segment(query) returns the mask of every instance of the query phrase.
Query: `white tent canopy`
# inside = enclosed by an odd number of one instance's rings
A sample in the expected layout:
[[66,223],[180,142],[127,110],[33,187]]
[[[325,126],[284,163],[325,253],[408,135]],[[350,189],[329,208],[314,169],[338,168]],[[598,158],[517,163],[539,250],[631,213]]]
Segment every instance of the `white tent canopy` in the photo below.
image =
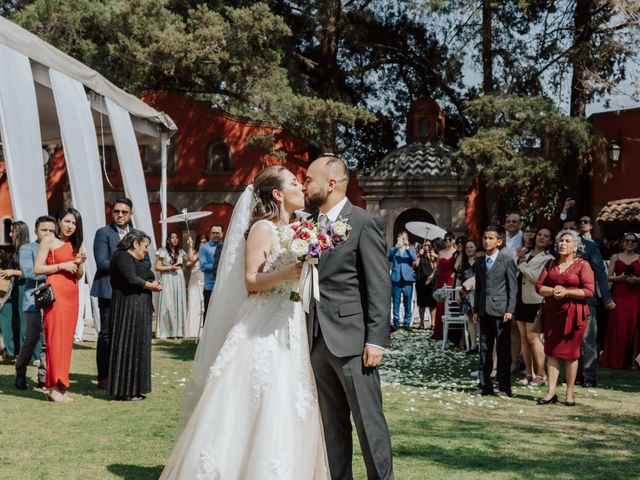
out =
[[[0,17],[0,129],[12,203],[15,218],[25,221],[32,228],[37,216],[47,213],[45,184],[42,163],[42,146],[62,144],[70,180],[73,205],[83,215],[85,246],[88,255],[87,274],[90,283],[95,272],[92,244],[95,231],[104,224],[104,195],[99,153],[100,143],[115,145],[122,174],[125,192],[134,202],[134,225],[153,236],[153,227],[138,145],[156,143],[164,145],[177,128],[169,116],[152,108],[134,96],[121,90],[98,73],[5,18]],[[167,208],[163,205],[163,217]]]

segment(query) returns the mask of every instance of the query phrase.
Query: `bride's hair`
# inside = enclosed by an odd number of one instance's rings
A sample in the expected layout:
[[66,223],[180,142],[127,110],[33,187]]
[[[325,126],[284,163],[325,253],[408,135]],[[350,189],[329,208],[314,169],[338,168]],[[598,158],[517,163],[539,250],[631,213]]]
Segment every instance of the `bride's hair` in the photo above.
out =
[[282,189],[285,180],[283,174],[287,169],[282,166],[272,166],[264,169],[257,174],[253,182],[254,196],[256,200],[256,204],[249,223],[249,228],[244,236],[246,237],[252,225],[258,221],[265,220],[276,221],[281,218],[281,205],[274,199],[272,194],[273,190],[278,190]]

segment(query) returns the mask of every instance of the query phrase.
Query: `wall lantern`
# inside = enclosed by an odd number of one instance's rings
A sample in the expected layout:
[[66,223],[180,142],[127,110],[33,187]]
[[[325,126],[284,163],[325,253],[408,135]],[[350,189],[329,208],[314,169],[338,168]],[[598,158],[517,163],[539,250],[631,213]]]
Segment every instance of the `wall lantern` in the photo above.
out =
[[608,146],[608,155],[609,159],[614,167],[618,167],[619,166],[621,150],[621,146],[617,143],[615,141],[611,141]]

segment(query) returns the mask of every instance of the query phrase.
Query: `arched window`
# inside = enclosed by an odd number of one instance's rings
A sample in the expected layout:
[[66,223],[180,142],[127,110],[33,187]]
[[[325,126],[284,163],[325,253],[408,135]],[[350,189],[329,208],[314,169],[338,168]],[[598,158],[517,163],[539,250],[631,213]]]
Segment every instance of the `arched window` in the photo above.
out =
[[229,144],[223,140],[214,140],[207,145],[206,155],[205,170],[209,173],[228,172],[232,171],[231,156],[231,150]]
[[11,217],[5,217],[1,219],[0,228],[0,239],[1,245],[10,245],[11,243],[10,231],[13,220]]

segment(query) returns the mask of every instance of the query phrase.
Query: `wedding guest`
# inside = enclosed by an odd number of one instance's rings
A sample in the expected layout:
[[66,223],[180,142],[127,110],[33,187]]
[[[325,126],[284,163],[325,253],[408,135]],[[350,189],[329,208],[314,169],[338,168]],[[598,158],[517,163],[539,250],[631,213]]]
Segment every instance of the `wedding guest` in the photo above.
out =
[[536,284],[542,270],[547,263],[555,258],[552,253],[553,234],[549,228],[541,227],[534,233],[534,245],[530,250],[525,249],[519,252],[517,263],[518,275],[518,282],[517,301],[515,315],[521,342],[521,349],[525,364],[525,378],[517,383],[524,385],[539,386],[545,383],[544,360],[545,362],[544,350],[539,333],[533,329],[537,313],[541,306],[543,299],[536,291]]
[[517,288],[516,265],[508,250],[499,250],[504,241],[505,230],[499,225],[490,225],[484,229],[482,244],[485,250],[485,259],[476,262],[474,266],[476,282],[474,300],[473,322],[480,325],[480,361],[482,377],[480,390],[474,392],[480,395],[489,395],[494,393],[491,377],[493,362],[493,348],[496,343],[498,396],[505,397],[512,397],[509,365],[511,360],[511,333],[513,312],[515,312]]
[[559,258],[542,270],[536,285],[537,292],[544,298],[542,309],[544,332],[544,351],[548,358],[548,387],[546,395],[537,401],[538,406],[557,402],[556,390],[561,361],[565,361],[566,394],[564,405],[575,406],[574,388],[577,374],[581,343],[586,329],[589,309],[586,299],[594,295],[594,275],[589,263],[578,257],[584,247],[576,231],[572,230],[561,230],[556,237],[556,250]]
[[2,320],[0,325],[6,346],[8,356],[18,356],[20,351],[25,324],[24,317],[21,306],[24,295],[25,283],[22,273],[19,267],[18,253],[20,248],[30,242],[28,225],[21,221],[14,221],[11,226],[9,235],[11,239],[13,250],[13,254],[10,261],[9,268],[0,270],[0,278],[5,279],[11,286],[9,296],[0,313]]
[[[435,278],[436,286],[436,290],[446,286],[451,287],[454,281],[454,266],[455,260],[454,255],[456,251],[454,243],[455,236],[450,232],[446,232],[444,239],[443,247],[438,249],[438,261],[436,269],[432,275],[432,282]],[[444,302],[438,302],[435,313],[434,320],[434,330],[431,339],[436,340],[443,340],[443,330],[442,317],[444,314]]]
[[511,213],[506,216],[504,228],[506,232],[504,247],[510,252],[515,261],[517,257],[517,252],[523,245],[522,219],[518,213]]
[[623,238],[622,244],[623,248],[621,252],[612,255],[609,266],[609,281],[613,284],[612,291],[613,300],[616,305],[615,309],[609,314],[609,318],[601,363],[605,367],[622,369],[626,367],[632,363],[634,350],[633,344],[636,338],[638,319],[640,312],[640,256],[638,252],[638,239],[634,233],[627,233]]
[[38,374],[38,387],[44,386],[46,381],[46,341],[42,322],[42,312],[36,309],[33,295],[35,288],[45,280],[46,276],[34,274],[34,267],[37,252],[44,238],[54,236],[56,229],[56,219],[48,215],[37,218],[35,225],[36,241],[22,246],[19,250],[19,265],[25,280],[25,289],[23,301],[21,305],[25,320],[25,338],[19,354],[16,360],[15,371],[16,369],[15,387],[21,391],[27,388],[26,375],[27,367],[35,354],[39,359]]
[[189,280],[187,290],[188,299],[187,318],[185,329],[187,337],[199,337],[200,329],[203,322],[203,295],[204,275],[200,268],[199,257],[199,249],[208,241],[205,234],[198,236],[195,246],[190,245],[188,254],[193,265],[190,270]]
[[478,345],[477,340],[478,336],[477,325],[472,321],[475,287],[475,274],[474,265],[476,261],[477,244],[472,240],[467,240],[465,245],[460,264],[456,272],[456,287],[460,287],[460,302],[462,306],[462,311],[468,316],[468,325],[470,341],[470,347],[466,354],[470,355],[478,353]]
[[47,275],[46,282],[51,288],[56,301],[44,308],[44,325],[47,349],[46,394],[50,401],[67,403],[73,400],[67,391],[69,387],[69,373],[75,328],[78,315],[79,302],[78,291],[78,279],[83,276],[86,257],[82,247],[83,234],[81,213],[73,208],[67,208],[58,215],[56,236],[42,238],[35,260],[34,271],[36,275]]
[[220,262],[220,258],[223,247],[223,227],[219,224],[214,224],[210,226],[209,237],[209,241],[199,249],[199,255],[200,269],[204,274],[205,279],[203,292],[204,300],[204,318],[206,321],[206,317],[212,292],[214,288],[215,284],[217,270]]
[[110,314],[110,323],[112,330],[107,392],[110,397],[120,400],[142,400],[151,390],[151,344],[152,330],[151,325],[153,308],[151,298],[151,291],[162,291],[162,286],[156,281],[153,273],[143,262],[151,239],[143,231],[131,230],[118,244],[117,249],[112,256],[110,270],[110,280],[112,291]]
[[[437,255],[433,248],[430,240],[425,240],[417,253],[417,258],[413,265],[416,276],[416,297],[419,313],[420,323],[418,328],[430,328],[435,314],[436,302],[433,297],[433,278],[430,278],[437,264]],[[429,322],[425,321],[426,308],[430,309]]]
[[388,260],[392,262],[391,274],[393,309],[393,321],[392,332],[400,328],[400,304],[402,299],[404,304],[403,329],[409,330],[412,322],[412,304],[413,288],[415,281],[415,273],[412,266],[417,257],[414,247],[410,246],[407,232],[399,232],[395,246],[391,248],[388,254]]
[[180,246],[180,240],[177,232],[172,232],[169,236],[165,247],[161,248],[157,251],[155,269],[161,273],[161,281],[163,289],[159,296],[158,303],[156,337],[161,338],[181,338],[185,336],[186,304],[186,289],[183,268],[190,266],[190,262],[185,251]]
[[[112,222],[96,231],[93,247],[97,270],[91,288],[90,295],[98,298],[98,303],[100,315],[100,326],[97,343],[96,354],[97,376],[97,388],[106,389],[109,364],[110,340],[110,305],[112,292],[110,282],[110,259],[118,244],[131,229],[133,203],[128,197],[119,197],[114,201],[112,211]],[[148,254],[143,261],[149,269],[151,265]]]

